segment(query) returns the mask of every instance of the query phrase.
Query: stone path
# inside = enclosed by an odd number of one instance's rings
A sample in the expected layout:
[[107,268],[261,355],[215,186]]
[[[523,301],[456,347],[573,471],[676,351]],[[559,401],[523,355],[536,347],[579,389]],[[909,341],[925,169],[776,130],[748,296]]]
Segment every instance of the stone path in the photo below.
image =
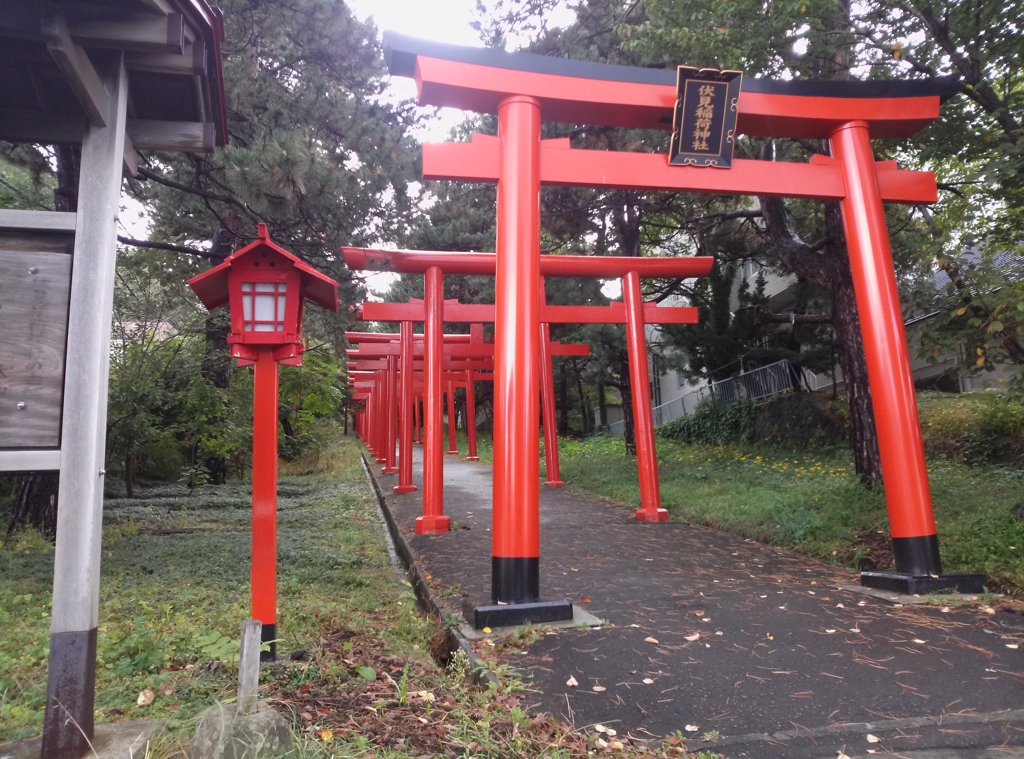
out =
[[[844,588],[856,584],[856,575],[821,562],[685,522],[651,525],[634,521],[632,506],[541,487],[541,591],[544,599],[566,598],[608,622],[602,629],[558,631],[529,645],[526,652],[507,656],[537,692],[530,704],[582,727],[597,722],[638,737],[662,737],[678,732],[729,757],[821,757],[886,755],[939,757],[946,756],[1024,756],[1012,747],[1024,745],[1024,615],[993,608],[901,605]],[[429,578],[440,603],[458,614],[463,598],[484,602],[490,591],[491,467],[447,456],[445,463],[445,508],[456,529],[443,536],[414,536],[414,518],[422,511],[419,493],[387,497],[387,504]],[[390,493],[396,477],[380,475],[378,465],[373,470],[383,491]]]

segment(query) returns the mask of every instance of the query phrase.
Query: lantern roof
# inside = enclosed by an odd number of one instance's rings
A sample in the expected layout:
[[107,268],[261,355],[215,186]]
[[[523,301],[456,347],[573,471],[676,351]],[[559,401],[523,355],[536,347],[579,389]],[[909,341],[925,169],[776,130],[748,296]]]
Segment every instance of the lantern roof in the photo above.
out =
[[206,307],[211,310],[227,303],[229,299],[228,278],[229,271],[242,259],[269,250],[285,258],[292,263],[301,276],[301,295],[324,308],[338,312],[339,304],[337,292],[338,284],[335,280],[321,273],[285,249],[275,244],[270,240],[266,225],[261,223],[258,227],[258,236],[255,241],[231,254],[221,264],[189,280],[188,283]]

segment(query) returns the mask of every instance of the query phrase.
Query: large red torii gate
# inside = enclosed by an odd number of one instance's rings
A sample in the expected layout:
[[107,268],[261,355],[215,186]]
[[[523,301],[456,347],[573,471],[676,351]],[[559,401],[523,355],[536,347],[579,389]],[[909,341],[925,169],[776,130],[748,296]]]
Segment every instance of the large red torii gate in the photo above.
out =
[[832,155],[801,164],[735,159],[730,169],[670,165],[665,155],[573,149],[567,139],[542,141],[540,121],[661,129],[670,129],[677,97],[674,72],[620,66],[433,43],[390,33],[385,35],[385,56],[391,74],[415,78],[421,105],[447,106],[498,116],[498,136],[479,136],[470,142],[423,146],[423,178],[497,183],[496,351],[492,587],[493,606],[477,608],[474,623],[538,621],[566,613],[565,602],[539,602],[539,541],[536,413],[539,304],[540,185],[780,196],[840,201],[876,419],[897,572],[862,574],[862,583],[908,592],[944,587],[981,590],[982,577],[942,575],[922,438],[882,201],[922,204],[938,200],[933,173],[902,171],[892,162],[875,162],[870,139],[908,137],[938,117],[941,97],[956,93],[956,79],[891,82],[814,82],[744,79],[736,102],[736,134],[830,140]]

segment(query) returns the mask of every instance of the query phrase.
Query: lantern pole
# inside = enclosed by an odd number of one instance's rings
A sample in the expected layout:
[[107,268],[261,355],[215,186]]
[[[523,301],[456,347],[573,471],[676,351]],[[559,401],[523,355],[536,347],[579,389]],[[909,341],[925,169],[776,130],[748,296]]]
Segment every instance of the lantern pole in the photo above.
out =
[[278,397],[278,365],[273,356],[274,347],[259,346],[254,371],[253,453],[252,482],[252,546],[251,595],[252,617],[262,623],[261,641],[269,644],[269,652],[261,651],[260,659],[274,661],[276,654],[276,521],[277,479]]

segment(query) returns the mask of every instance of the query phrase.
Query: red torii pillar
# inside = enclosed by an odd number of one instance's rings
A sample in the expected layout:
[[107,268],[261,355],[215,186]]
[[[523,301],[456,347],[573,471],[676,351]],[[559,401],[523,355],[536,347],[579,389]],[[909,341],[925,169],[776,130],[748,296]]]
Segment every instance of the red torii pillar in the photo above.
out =
[[636,511],[636,519],[647,522],[668,522],[668,512],[661,505],[651,398],[649,392],[649,379],[640,277],[636,270],[631,270],[622,279],[622,291],[627,317],[626,337],[631,379],[634,425],[634,436],[636,445],[641,508]]
[[399,483],[393,489],[397,494],[413,492],[418,488],[412,483],[412,462],[413,426],[416,422],[415,417],[416,405],[414,400],[413,355],[413,322],[402,320],[400,330],[402,351],[400,360],[401,404],[400,434],[399,447],[400,451],[399,462]]
[[[546,472],[545,485],[552,488],[563,488],[565,483],[560,479],[557,431],[557,422],[554,399],[553,362],[549,351],[550,335],[550,324],[543,323],[540,343],[541,357],[542,408]],[[539,287],[540,296],[543,304],[545,298],[544,278],[541,277]]]

